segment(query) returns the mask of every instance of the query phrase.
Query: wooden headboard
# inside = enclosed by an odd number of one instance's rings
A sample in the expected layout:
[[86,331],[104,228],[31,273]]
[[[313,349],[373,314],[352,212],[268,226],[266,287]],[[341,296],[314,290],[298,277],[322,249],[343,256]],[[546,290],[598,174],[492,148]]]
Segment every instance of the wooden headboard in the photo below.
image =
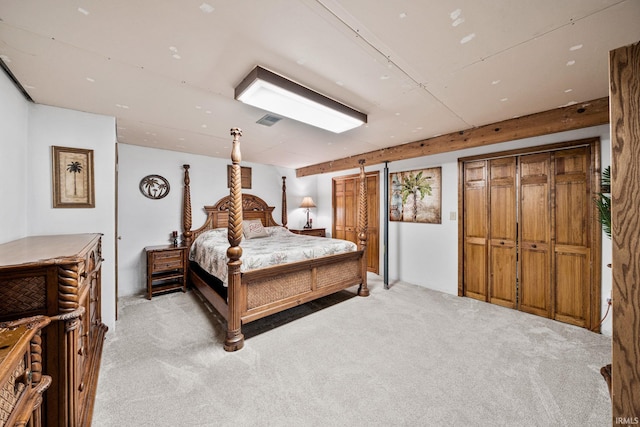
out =
[[[229,221],[229,212],[231,201],[231,196],[226,196],[218,201],[214,206],[205,206],[204,209],[207,215],[204,225],[197,229],[192,231],[192,239],[195,239],[202,233],[209,230],[219,228],[227,228]],[[242,194],[242,201],[243,220],[254,219],[260,219],[265,227],[270,226],[280,226],[274,219],[272,213],[275,207],[269,205],[262,199],[254,195],[248,194]]]
[[[205,206],[206,219],[203,225],[196,229],[191,230],[191,213],[189,165],[184,165],[184,174],[183,223],[183,244],[188,246],[201,234],[206,231],[217,228],[226,228],[229,224],[229,211],[232,204],[232,200],[231,195],[226,196],[217,201],[214,206]],[[280,226],[273,218],[274,207],[267,204],[264,200],[257,196],[249,194],[242,194],[242,214],[244,220],[251,219],[260,219],[264,226]],[[286,226],[286,190],[285,179],[283,176],[283,182],[282,186],[283,198],[282,216],[285,228]]]

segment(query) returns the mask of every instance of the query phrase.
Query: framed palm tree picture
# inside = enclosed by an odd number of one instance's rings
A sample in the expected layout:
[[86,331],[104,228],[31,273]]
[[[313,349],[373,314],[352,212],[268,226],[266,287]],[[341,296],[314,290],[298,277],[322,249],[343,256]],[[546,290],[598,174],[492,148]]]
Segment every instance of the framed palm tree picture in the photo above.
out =
[[389,217],[390,221],[396,221],[441,224],[441,167],[434,167],[425,169],[392,173],[388,174],[390,182],[389,189],[390,207]]
[[93,158],[93,150],[52,146],[52,150],[53,200],[53,208],[95,208],[94,187]]

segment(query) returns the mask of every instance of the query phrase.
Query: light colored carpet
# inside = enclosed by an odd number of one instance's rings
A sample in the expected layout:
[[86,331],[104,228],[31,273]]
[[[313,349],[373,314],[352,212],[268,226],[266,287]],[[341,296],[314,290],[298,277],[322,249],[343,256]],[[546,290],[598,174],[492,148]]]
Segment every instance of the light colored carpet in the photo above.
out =
[[607,426],[612,421],[607,387],[598,370],[610,361],[610,338],[576,327],[470,299],[444,294],[406,283],[396,283],[385,291],[379,276],[370,276],[371,295],[367,298],[353,297],[353,291],[346,291],[337,296],[344,301],[319,310],[322,302],[246,325],[251,335],[240,352],[228,353],[222,349],[224,330],[221,318],[207,308],[194,292],[161,295],[150,301],[140,297],[122,299],[117,331],[109,331],[105,343],[92,426],[451,426]]

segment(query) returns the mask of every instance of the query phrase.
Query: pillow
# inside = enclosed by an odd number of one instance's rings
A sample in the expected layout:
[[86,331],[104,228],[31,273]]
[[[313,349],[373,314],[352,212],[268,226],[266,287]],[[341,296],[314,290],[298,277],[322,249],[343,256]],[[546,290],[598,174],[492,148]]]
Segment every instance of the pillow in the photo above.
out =
[[243,233],[245,238],[250,239],[257,238],[268,237],[268,234],[262,223],[260,219],[255,219],[251,220],[243,220]]

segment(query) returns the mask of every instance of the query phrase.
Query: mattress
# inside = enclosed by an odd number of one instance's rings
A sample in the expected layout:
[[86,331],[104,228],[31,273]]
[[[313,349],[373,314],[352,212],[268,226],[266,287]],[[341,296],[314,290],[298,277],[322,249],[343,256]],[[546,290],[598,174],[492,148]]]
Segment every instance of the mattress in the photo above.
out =
[[[357,245],[351,241],[294,234],[283,227],[266,227],[267,237],[247,239],[244,237],[240,245],[243,251],[241,259],[241,272],[332,255],[349,252],[357,251]],[[189,254],[189,260],[197,263],[203,270],[227,284],[227,251],[229,244],[227,237],[227,227],[204,232],[196,238],[191,247]]]

